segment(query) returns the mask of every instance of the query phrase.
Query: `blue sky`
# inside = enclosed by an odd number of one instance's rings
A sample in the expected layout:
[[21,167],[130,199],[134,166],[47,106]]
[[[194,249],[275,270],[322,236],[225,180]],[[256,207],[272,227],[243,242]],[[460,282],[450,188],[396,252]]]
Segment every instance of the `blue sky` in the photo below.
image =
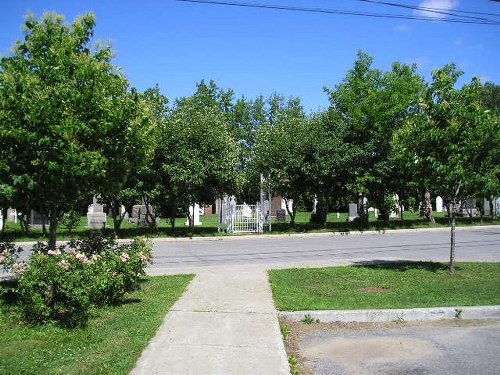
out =
[[[352,66],[358,50],[362,50],[375,57],[374,66],[389,71],[392,62],[417,63],[420,72],[428,81],[432,70],[452,61],[465,73],[463,81],[468,81],[474,76],[500,84],[500,26],[479,25],[351,16],[188,3],[171,0],[114,1],[0,0],[0,55],[7,56],[13,43],[22,37],[21,26],[29,10],[39,16],[45,11],[55,11],[65,15],[70,23],[77,15],[92,11],[97,17],[96,39],[110,41],[116,53],[114,64],[121,67],[132,85],[142,91],[157,84],[170,100],[194,93],[196,82],[213,79],[222,88],[234,90],[237,97],[244,95],[251,100],[260,94],[267,96],[274,92],[289,96],[300,96],[308,112],[327,107],[328,101],[322,87],[333,87],[341,81]],[[419,15],[413,11],[353,0],[245,0],[232,2],[398,14]],[[500,14],[500,3],[488,0],[391,0],[395,3]],[[500,17],[488,16],[500,22]]]

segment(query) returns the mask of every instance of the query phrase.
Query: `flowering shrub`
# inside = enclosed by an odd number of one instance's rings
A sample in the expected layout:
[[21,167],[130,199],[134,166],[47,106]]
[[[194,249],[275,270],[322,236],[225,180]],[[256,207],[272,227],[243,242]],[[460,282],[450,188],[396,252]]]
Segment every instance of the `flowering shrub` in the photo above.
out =
[[18,258],[19,254],[22,250],[21,248],[16,248],[14,244],[9,242],[0,242],[0,267],[5,271],[10,271],[15,264]]
[[33,249],[33,253],[26,262],[11,264],[10,269],[18,275],[17,293],[19,297],[21,313],[25,321],[34,324],[41,324],[52,322],[71,327],[85,325],[88,319],[91,308],[121,302],[126,293],[139,288],[141,279],[145,274],[144,268],[151,260],[152,244],[140,238],[129,244],[117,244],[116,241],[96,237],[94,238],[70,242],[67,246],[61,246],[53,251],[44,244],[38,243]]

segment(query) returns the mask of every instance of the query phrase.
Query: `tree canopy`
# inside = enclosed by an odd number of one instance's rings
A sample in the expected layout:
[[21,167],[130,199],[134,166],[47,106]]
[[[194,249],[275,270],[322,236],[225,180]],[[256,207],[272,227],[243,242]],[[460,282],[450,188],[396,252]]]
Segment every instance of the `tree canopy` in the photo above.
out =
[[25,23],[24,40],[16,43],[12,56],[2,58],[0,65],[0,139],[1,159],[9,165],[9,178],[3,182],[13,188],[16,202],[28,202],[30,206],[49,218],[50,246],[55,246],[55,235],[58,221],[83,195],[100,190],[113,173],[112,181],[119,179],[122,171],[114,164],[135,146],[128,144],[135,134],[134,113],[134,102],[129,94],[127,81],[117,68],[111,64],[113,53],[109,45],[89,46],[95,25],[95,17],[90,13],[77,18],[73,24],[67,24],[61,15],[47,13],[40,19],[30,16]]

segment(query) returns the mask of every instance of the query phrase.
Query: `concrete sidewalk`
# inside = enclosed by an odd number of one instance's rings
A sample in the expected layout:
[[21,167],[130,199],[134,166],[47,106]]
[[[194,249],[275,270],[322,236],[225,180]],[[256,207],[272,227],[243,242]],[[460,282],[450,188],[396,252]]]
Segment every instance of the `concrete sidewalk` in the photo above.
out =
[[287,357],[282,340],[277,317],[265,269],[242,269],[220,269],[216,270],[204,269],[198,272],[187,291],[176,303],[168,314],[156,335],[142,354],[131,374],[135,375],[166,374],[255,374],[269,375],[290,374]]

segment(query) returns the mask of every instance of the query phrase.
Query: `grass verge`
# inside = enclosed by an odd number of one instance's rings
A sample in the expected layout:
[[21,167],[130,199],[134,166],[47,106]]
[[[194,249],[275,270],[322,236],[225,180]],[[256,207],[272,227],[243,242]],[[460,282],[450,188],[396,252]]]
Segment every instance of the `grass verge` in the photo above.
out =
[[0,374],[128,374],[134,366],[140,354],[154,335],[162,322],[165,315],[177,299],[182,295],[193,276],[189,275],[172,276],[150,277],[143,283],[141,290],[130,294],[124,304],[98,310],[85,329],[64,329],[53,326],[30,327],[19,323],[12,314],[8,314],[8,306],[4,300],[0,314]]
[[488,305],[500,305],[500,263],[457,263],[457,272],[450,274],[446,264],[427,262],[390,262],[382,264],[362,264],[354,266],[313,269],[301,269],[271,270],[269,274],[274,298],[277,309],[283,311],[322,310],[372,309],[387,309],[433,307]]
[[[376,219],[371,212],[367,226],[347,221],[348,213],[340,213],[338,219],[336,213],[329,214],[325,225],[309,223],[310,212],[297,212],[296,223],[292,228],[288,216],[285,222],[272,221],[272,234],[306,233],[311,232],[342,232],[374,230],[379,231],[403,229],[428,228],[443,228],[449,226],[447,217],[442,213],[435,213],[436,223],[432,224],[425,219],[420,217],[418,213],[404,211],[404,220],[394,220],[387,223]],[[176,226],[173,231],[167,219],[161,219],[156,231],[146,227],[139,227],[124,220],[118,238],[132,238],[138,236],[163,237],[190,237],[225,236],[229,234],[217,231],[217,215],[201,216],[202,225],[195,227],[193,234],[185,224],[186,218],[176,218]],[[33,228],[27,233],[21,232],[20,225],[13,222],[7,222],[5,230],[0,236],[0,240],[15,241],[46,241],[48,236],[39,228]],[[87,238],[91,231],[87,226],[87,217],[82,217],[78,226],[70,233],[68,228],[63,225],[58,227],[58,240],[67,240],[73,238]],[[500,225],[500,218],[494,218],[488,216],[472,218],[463,217],[457,218],[456,226],[487,225]],[[107,228],[101,231],[106,236],[114,234],[112,219],[108,217]]]

